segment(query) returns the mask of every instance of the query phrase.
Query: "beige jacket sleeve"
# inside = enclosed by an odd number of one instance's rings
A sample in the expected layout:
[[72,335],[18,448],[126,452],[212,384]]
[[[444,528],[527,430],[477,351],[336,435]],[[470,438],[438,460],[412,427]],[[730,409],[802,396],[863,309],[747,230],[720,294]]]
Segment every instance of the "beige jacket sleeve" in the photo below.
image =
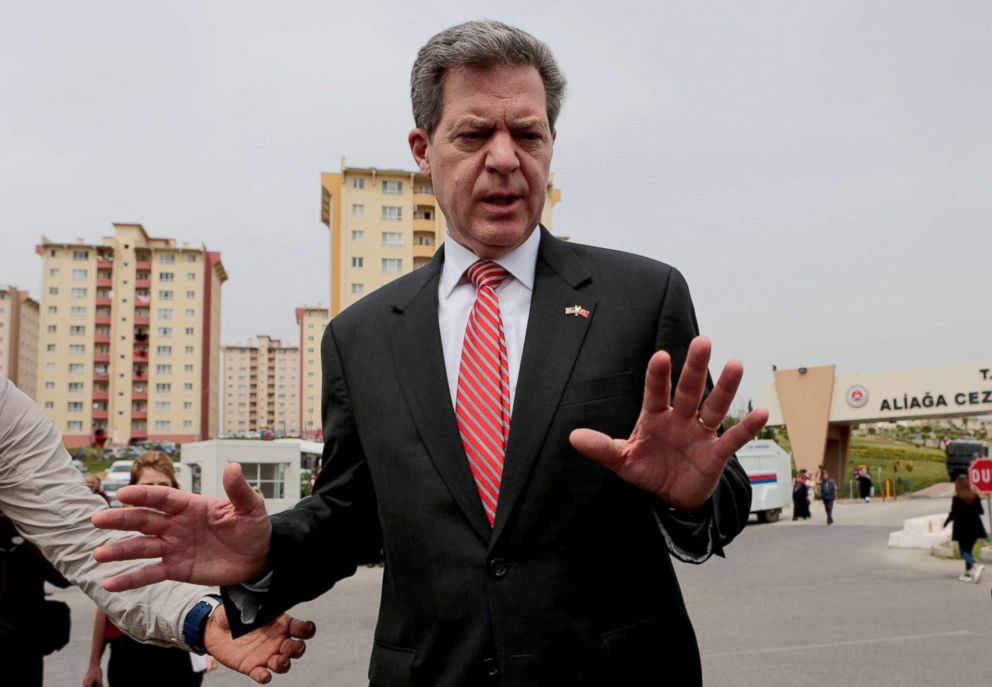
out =
[[210,589],[195,585],[167,582],[128,592],[112,593],[105,591],[100,584],[101,580],[138,565],[133,562],[96,564],[91,554],[97,546],[131,534],[97,529],[90,522],[91,513],[107,506],[103,499],[89,491],[64,448],[61,435],[36,404],[4,376],[0,376],[0,509],[9,516],[21,534],[40,548],[43,554],[66,578],[79,587],[126,633],[139,640],[188,648],[182,641],[181,628],[186,614]]

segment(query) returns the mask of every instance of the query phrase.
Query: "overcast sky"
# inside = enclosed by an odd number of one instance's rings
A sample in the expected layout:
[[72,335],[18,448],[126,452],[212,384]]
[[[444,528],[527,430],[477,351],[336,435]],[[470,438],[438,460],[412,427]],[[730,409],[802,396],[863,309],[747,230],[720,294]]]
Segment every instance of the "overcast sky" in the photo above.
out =
[[0,14],[0,280],[40,294],[41,263],[32,250],[39,239],[99,241],[118,222],[141,222],[150,233],[219,250],[230,277],[223,290],[223,343],[235,343],[262,333],[295,341],[294,306],[328,302],[328,232],[320,222],[320,171],[339,171],[342,156],[352,165],[414,169],[405,140],[411,125],[407,77],[417,50],[434,32],[467,19],[494,18],[525,28],[552,46],[570,83],[552,168],[564,198],[555,211],[555,230],[578,241],[645,254],[679,267],[690,282],[702,331],[714,339],[714,371],[732,356],[744,360],[746,396],[771,379],[771,368],[837,364],[840,374],[990,361],[992,330],[992,2],[970,2],[518,2],[396,3],[376,2],[5,2]]

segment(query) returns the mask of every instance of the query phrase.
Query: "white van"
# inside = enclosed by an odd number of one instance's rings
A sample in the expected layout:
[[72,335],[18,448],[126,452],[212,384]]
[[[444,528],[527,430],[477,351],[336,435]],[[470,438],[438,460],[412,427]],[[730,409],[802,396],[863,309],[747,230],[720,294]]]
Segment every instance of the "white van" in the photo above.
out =
[[752,440],[739,450],[736,456],[749,477],[752,489],[752,497],[751,512],[756,514],[760,522],[770,523],[778,520],[783,508],[792,502],[792,471],[791,456],[772,440]]

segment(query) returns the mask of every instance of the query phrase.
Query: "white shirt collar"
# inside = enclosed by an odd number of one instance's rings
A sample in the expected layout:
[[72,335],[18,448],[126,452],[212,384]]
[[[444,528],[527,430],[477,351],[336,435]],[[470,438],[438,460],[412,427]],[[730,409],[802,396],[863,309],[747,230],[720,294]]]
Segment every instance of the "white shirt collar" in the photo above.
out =
[[[507,254],[494,260],[519,282],[529,290],[533,289],[535,270],[541,232],[537,226],[525,242]],[[479,259],[477,255],[460,244],[448,232],[445,243],[445,249],[440,288],[441,295],[446,299],[460,282],[466,270]]]

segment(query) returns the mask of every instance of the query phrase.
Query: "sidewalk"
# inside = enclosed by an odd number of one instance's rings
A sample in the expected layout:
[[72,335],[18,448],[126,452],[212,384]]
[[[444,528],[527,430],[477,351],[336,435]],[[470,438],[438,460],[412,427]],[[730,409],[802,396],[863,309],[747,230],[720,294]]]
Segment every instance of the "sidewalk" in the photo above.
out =
[[932,485],[909,495],[909,498],[951,498],[954,494],[954,482],[944,482]]

